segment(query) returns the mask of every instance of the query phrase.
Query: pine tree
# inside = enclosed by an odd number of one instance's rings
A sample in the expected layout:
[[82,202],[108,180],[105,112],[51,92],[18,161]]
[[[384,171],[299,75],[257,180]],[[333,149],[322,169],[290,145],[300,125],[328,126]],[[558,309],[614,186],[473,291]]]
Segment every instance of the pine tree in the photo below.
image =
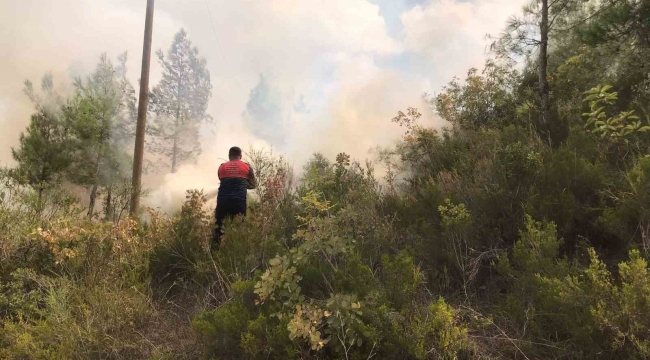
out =
[[149,129],[150,141],[148,145],[152,151],[169,159],[169,164],[172,173],[176,171],[179,165],[197,157],[201,151],[198,136],[201,123],[211,121],[211,117],[205,113],[211,96],[211,89],[210,74],[206,67],[206,60],[199,57],[198,47],[193,47],[185,32],[182,28],[175,36],[166,57],[160,49],[157,54],[163,69],[162,81],[151,91],[150,109],[156,116]]
[[25,81],[25,93],[34,102],[37,112],[31,116],[30,123],[25,132],[20,135],[20,147],[12,149],[12,155],[19,165],[13,171],[14,176],[22,183],[28,185],[38,192],[38,199],[40,206],[42,197],[44,191],[60,183],[71,162],[70,141],[69,133],[61,118],[60,108],[61,98],[54,90],[52,74],[48,74],[43,77],[42,88],[45,97],[42,97],[35,92],[30,81]]
[[126,53],[120,57],[120,66],[115,67],[104,53],[95,71],[84,83],[80,78],[76,80],[77,93],[66,109],[66,118],[75,136],[77,156],[71,170],[71,178],[73,182],[90,187],[88,217],[93,216],[99,189],[104,186],[109,194],[112,186],[128,173],[123,159],[126,147],[132,140],[134,134],[135,104],[135,91],[126,78]]
[[551,134],[557,131],[558,124],[554,122],[551,116],[551,91],[548,79],[548,59],[549,39],[554,35],[558,35],[585,21],[582,11],[585,3],[577,0],[532,0],[528,5],[524,7],[522,16],[512,18],[508,21],[505,31],[492,43],[492,50],[501,56],[509,58],[511,55],[528,57],[531,61],[533,52],[537,51],[536,65],[537,69],[539,104],[539,115],[538,126],[543,138],[548,139],[549,144],[552,144]]

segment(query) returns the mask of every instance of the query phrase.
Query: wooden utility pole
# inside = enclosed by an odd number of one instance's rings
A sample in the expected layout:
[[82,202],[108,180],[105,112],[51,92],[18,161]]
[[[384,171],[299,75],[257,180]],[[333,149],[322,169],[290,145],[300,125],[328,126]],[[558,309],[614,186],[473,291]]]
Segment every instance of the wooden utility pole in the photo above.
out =
[[154,0],[147,0],[146,19],[145,26],[140,88],[138,111],[135,142],[133,164],[132,185],[131,193],[130,214],[133,217],[137,216],[139,205],[141,186],[145,134],[149,92],[149,79],[152,39],[152,33],[154,9]]

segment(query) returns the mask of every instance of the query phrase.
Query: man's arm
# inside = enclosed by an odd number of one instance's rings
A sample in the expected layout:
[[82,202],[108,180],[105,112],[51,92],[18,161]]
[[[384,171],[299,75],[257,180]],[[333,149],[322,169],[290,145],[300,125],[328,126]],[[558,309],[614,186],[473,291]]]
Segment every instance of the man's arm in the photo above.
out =
[[253,169],[249,164],[249,175],[247,181],[247,189],[252,190],[252,189],[256,189],[258,185],[257,182],[257,180],[254,173]]

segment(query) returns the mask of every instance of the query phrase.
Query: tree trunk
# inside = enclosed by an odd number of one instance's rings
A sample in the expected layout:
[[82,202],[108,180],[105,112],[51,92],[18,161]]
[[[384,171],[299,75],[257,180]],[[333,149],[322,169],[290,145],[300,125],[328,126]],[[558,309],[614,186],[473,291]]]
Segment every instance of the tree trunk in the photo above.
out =
[[90,218],[92,218],[96,201],[97,194],[98,188],[98,184],[99,183],[95,182],[91,190],[89,203],[89,207],[87,215]]
[[92,218],[94,211],[99,183],[99,176],[101,160],[101,151],[98,150],[97,162],[96,169],[93,181],[93,185],[91,190],[89,202],[89,207],[87,217]]
[[178,149],[177,144],[177,139],[178,135],[176,133],[174,136],[173,143],[173,147],[171,171],[173,173],[175,173],[176,170],[177,154]]
[[37,209],[37,215],[41,217],[43,210],[44,212],[43,198],[44,188],[45,186],[46,172],[45,168],[42,168],[38,186]]
[[182,58],[183,57],[179,57],[180,65],[179,63],[179,68],[176,97],[177,102],[177,106],[175,120],[174,134],[173,143],[172,166],[171,172],[175,174],[176,168],[178,147],[179,125],[180,120],[181,104],[181,97],[180,90],[182,86],[182,76],[181,71],[183,67]]
[[548,14],[549,10],[548,5],[548,0],[542,0],[542,15],[540,25],[540,36],[541,34],[539,53],[539,81],[540,103],[540,125],[545,134],[549,134],[550,102],[550,92],[547,76],[548,56],[547,58],[548,42],[548,35],[549,31],[548,24]]
[[44,185],[40,184],[38,189],[37,206],[37,215],[40,216],[42,215],[44,208],[43,203],[43,199]]
[[113,221],[113,210],[114,212],[112,201],[112,186],[109,186],[107,190],[106,198],[105,203],[105,219],[108,221]]
[[179,133],[180,111],[180,99],[177,108],[176,116],[175,120],[174,131],[172,159],[172,165],[171,172],[175,174],[177,164],[178,142]]

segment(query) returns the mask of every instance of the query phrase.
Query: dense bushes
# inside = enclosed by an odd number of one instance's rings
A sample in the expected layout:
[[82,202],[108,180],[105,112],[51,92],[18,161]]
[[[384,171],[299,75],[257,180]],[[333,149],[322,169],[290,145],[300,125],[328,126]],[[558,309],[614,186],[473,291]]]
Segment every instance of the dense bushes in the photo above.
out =
[[496,129],[472,129],[437,132],[410,122],[411,129],[401,144],[385,157],[402,176],[383,183],[375,178],[371,166],[362,167],[341,153],[334,163],[318,155],[306,166],[299,186],[294,186],[286,163],[261,152],[256,153],[262,187],[250,207],[249,217],[227,222],[222,248],[213,254],[208,251],[213,219],[202,192],[190,191],[179,213],[169,216],[150,210],[146,222],[101,223],[82,217],[74,198],[55,188],[43,192],[38,202],[31,202],[36,193],[4,176],[0,212],[1,219],[0,310],[2,325],[0,358],[207,358],[249,359],[366,358],[419,359],[511,358],[524,354],[529,358],[587,357],[594,358],[644,358],[649,356],[650,326],[647,316],[650,290],[647,260],[648,243],[650,162],[644,153],[621,162],[608,156],[600,141],[579,127],[573,127],[565,143],[550,149],[529,132],[511,125]]
[[[650,115],[650,80],[639,60],[648,54],[647,32],[628,16],[642,14],[648,2],[613,4],[555,45],[548,63],[553,117],[548,125],[535,123],[540,112],[534,61],[521,74],[498,62],[488,62],[485,71],[470,70],[464,82],[455,79],[430,101],[437,114],[452,125],[447,129],[430,129],[418,123],[422,114],[412,107],[392,119],[406,130],[397,146],[379,151],[386,178],[376,179],[372,161],[360,164],[341,151],[334,160],[317,153],[297,175],[282,158],[253,148],[248,154],[259,179],[246,218],[227,221],[220,251],[209,252],[213,215],[202,192],[190,190],[182,207],[175,215],[149,210],[145,220],[135,221],[119,216],[127,204],[129,181],[125,177],[98,179],[101,170],[82,184],[106,191],[104,222],[83,208],[62,182],[70,176],[59,172],[71,164],[42,161],[61,155],[38,147],[59,147],[56,137],[44,142],[41,135],[63,131],[63,123],[39,110],[17,155],[18,169],[0,170],[0,359],[560,359],[650,359]],[[97,121],[84,107],[94,105],[89,99],[68,109],[74,120]],[[631,29],[612,40],[602,31],[620,26]],[[83,158],[74,158],[74,171],[86,169]]]
[[229,221],[221,249],[211,254],[207,249],[213,223],[202,192],[189,191],[183,208],[172,217],[150,210],[147,222],[98,223],[82,217],[71,197],[44,194],[37,206],[29,202],[31,191],[5,179],[0,216],[11,221],[3,222],[0,297],[2,327],[0,358],[174,358],[283,359],[328,358],[459,359],[479,357],[508,358],[525,354],[530,358],[580,357],[601,358],[645,358],[649,355],[650,327],[647,315],[650,294],[647,260],[649,157],[639,156],[623,171],[598,149],[598,142],[576,126],[561,146],[551,150],[525,131],[508,125],[502,129],[467,130],[438,133],[417,126],[394,152],[407,179],[386,187],[373,177],[372,167],[363,168],[341,153],[334,164],[319,155],[307,165],[299,188],[291,186],[285,163],[260,153],[256,161],[268,170],[261,178],[264,195],[252,201],[248,218]]
[[614,281],[612,274],[598,257],[593,248],[587,248],[588,263],[583,266],[576,261],[570,261],[557,255],[562,241],[556,238],[555,224],[535,222],[528,217],[525,230],[513,250],[511,263],[504,254],[500,259],[498,268],[513,281],[510,294],[505,298],[504,309],[514,315],[512,319],[526,326],[532,336],[541,337],[550,334],[555,342],[568,344],[560,353],[549,348],[547,356],[557,356],[567,350],[586,358],[610,358],[616,356],[627,358],[646,358],[648,354],[648,319],[645,313],[650,292],[647,261],[642,258],[637,250],[630,251],[629,260],[618,264],[619,283]]

